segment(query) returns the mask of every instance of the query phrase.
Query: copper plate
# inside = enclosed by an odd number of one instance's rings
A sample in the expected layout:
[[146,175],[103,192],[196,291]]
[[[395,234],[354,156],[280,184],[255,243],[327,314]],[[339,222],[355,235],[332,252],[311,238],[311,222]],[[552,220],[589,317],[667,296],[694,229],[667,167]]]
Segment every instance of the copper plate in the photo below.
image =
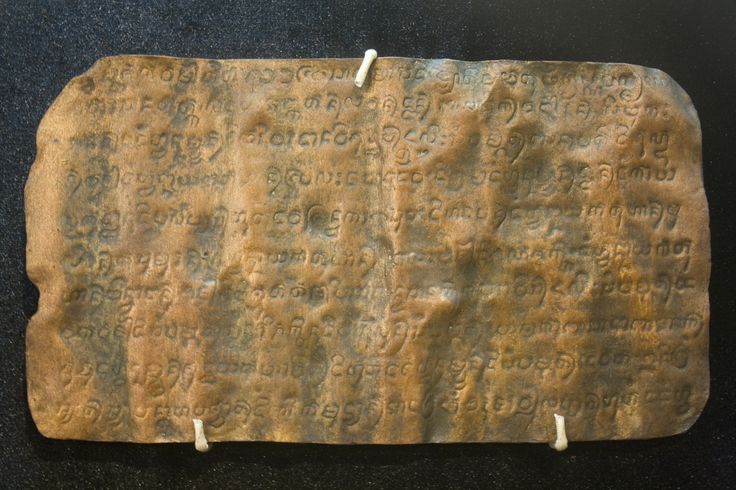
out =
[[121,55],[100,60],[88,72],[70,82],[46,114],[38,130],[38,154],[26,186],[27,273],[40,290],[39,309],[27,328],[28,399],[38,429],[47,437],[115,441],[164,442],[193,441],[193,418],[201,418],[209,440],[255,440],[328,443],[514,442],[554,440],[554,412],[565,416],[570,440],[648,438],[681,433],[695,422],[708,396],[708,285],[710,266],[708,211],[703,186],[699,119],[688,96],[668,75],[655,69],[623,64],[378,58],[361,89],[353,83],[360,59],[286,60],[213,60]]

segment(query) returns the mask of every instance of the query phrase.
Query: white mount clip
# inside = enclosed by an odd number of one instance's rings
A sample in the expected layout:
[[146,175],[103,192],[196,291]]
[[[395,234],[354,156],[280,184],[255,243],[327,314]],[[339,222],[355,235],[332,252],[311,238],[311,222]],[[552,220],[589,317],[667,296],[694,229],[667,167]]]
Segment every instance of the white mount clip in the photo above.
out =
[[556,432],[556,438],[555,442],[549,445],[558,451],[564,451],[568,446],[568,440],[566,435],[565,424],[565,417],[561,415],[555,413],[554,416],[555,420]]
[[356,75],[354,83],[357,87],[361,88],[363,85],[370,67],[377,57],[378,55],[376,49],[368,49],[365,53],[363,61]]
[[204,433],[203,422],[201,419],[193,419],[193,422],[195,434],[195,449],[200,452],[205,452],[209,451],[210,447],[208,443]]

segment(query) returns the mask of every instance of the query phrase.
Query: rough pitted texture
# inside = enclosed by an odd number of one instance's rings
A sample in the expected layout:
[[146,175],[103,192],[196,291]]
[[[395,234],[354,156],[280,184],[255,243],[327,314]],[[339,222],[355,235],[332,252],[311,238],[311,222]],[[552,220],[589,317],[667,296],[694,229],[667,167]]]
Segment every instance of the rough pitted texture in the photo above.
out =
[[39,430],[50,437],[147,442],[192,441],[192,418],[202,418],[209,439],[344,443],[395,443],[476,441],[539,442],[554,439],[553,412],[565,415],[571,440],[646,438],[680,433],[696,420],[708,396],[708,287],[710,256],[707,206],[703,189],[699,122],[689,97],[664,72],[634,65],[511,61],[487,62],[378,58],[361,90],[351,83],[360,60],[209,60],[134,56],[106,58],[68,85],[45,116],[38,131],[38,155],[27,184],[28,274],[40,289],[39,310],[27,328],[28,397]]

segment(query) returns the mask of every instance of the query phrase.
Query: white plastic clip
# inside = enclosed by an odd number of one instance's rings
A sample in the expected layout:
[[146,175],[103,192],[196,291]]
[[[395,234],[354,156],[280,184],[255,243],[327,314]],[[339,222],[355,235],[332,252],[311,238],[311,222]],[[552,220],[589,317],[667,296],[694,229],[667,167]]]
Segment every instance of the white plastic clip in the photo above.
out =
[[204,433],[203,422],[201,419],[193,419],[193,422],[195,434],[195,449],[200,452],[207,452],[210,448]]
[[564,451],[568,446],[568,440],[566,435],[565,424],[565,417],[561,415],[555,413],[554,416],[555,420],[556,432],[556,439],[554,443],[549,445],[558,451]]
[[378,55],[376,49],[368,49],[365,53],[363,61],[356,75],[354,84],[359,88],[363,86],[366,77],[371,65]]

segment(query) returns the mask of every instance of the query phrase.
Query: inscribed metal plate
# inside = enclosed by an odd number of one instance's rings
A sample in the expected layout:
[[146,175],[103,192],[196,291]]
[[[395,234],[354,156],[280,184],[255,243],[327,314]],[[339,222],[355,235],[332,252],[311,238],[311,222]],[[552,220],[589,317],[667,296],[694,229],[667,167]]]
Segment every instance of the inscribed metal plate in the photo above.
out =
[[699,120],[688,96],[668,75],[654,69],[622,64],[499,61],[483,62],[378,58],[361,89],[352,84],[360,60],[204,60],[141,56],[104,58],[65,87],[38,129],[38,154],[26,186],[27,272],[40,291],[39,309],[27,329],[28,398],[38,429],[48,437],[137,442],[193,441],[192,418],[202,418],[208,439],[346,443],[403,443],[479,441],[548,441],[554,439],[554,412],[565,416],[570,440],[645,438],[681,433],[695,421],[708,397],[708,284],[710,265],[708,214],[703,186]]

